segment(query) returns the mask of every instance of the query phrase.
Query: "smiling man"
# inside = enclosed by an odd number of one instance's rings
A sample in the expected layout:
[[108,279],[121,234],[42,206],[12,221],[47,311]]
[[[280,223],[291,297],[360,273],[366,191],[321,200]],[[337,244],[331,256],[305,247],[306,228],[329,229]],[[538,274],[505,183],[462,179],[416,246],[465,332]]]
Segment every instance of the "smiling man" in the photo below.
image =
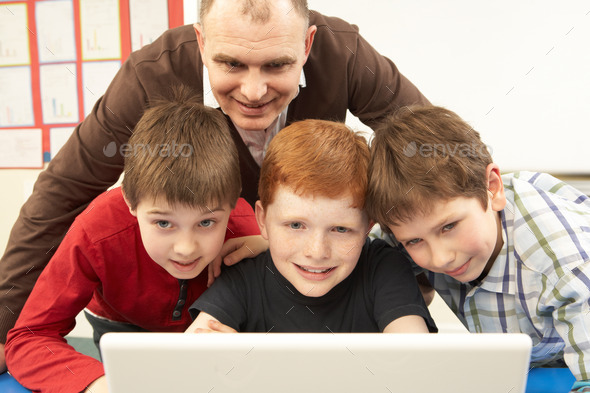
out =
[[[427,103],[426,98],[398,70],[392,61],[380,55],[360,36],[357,28],[340,19],[308,11],[306,0],[217,0],[201,2],[201,24],[170,29],[153,43],[130,55],[102,98],[37,180],[32,195],[23,207],[13,229],[0,266],[0,343],[5,341],[6,332],[13,326],[35,282],[74,219],[90,201],[118,180],[123,169],[124,155],[105,155],[105,149],[114,145],[117,151],[126,143],[149,102],[172,96],[171,86],[184,84],[201,93],[206,104],[217,106],[226,114],[239,155],[243,197],[253,206],[256,200],[260,167],[267,144],[279,130],[294,121],[312,118],[344,121],[348,110],[369,126],[373,126],[389,112],[401,106]],[[4,362],[0,354],[0,371]]]

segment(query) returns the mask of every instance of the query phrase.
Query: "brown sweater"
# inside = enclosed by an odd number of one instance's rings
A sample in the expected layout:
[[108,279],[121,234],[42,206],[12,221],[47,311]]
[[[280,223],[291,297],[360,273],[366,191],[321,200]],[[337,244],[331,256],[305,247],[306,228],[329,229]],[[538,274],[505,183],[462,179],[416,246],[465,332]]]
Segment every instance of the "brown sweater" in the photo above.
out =
[[[123,170],[123,157],[119,154],[109,157],[106,149],[113,140],[118,147],[126,142],[150,100],[171,96],[171,86],[182,84],[202,93],[202,64],[193,27],[188,25],[169,30],[153,43],[131,54],[101,99],[37,180],[32,195],[24,205],[10,235],[7,247],[0,264],[0,342],[5,343],[7,332],[14,324],[38,277],[55,251],[75,217],[97,196],[118,180]],[[289,105],[287,123],[310,118],[344,121],[348,109],[364,123],[372,127],[387,113],[399,107],[412,104],[429,103],[426,99],[397,69],[392,61],[380,55],[359,35],[356,27],[339,19],[312,12],[310,22],[318,27],[312,49],[304,70],[307,85]],[[243,188],[242,195],[252,206],[257,198],[259,168],[232,124],[231,130],[239,151]]]

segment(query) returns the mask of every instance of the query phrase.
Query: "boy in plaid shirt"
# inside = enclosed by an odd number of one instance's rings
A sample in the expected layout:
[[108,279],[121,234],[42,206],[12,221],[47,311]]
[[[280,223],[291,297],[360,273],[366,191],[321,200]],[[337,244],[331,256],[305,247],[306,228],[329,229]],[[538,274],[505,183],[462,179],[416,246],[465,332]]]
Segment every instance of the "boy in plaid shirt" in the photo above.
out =
[[547,174],[524,172],[502,175],[476,131],[453,112],[439,107],[406,108],[389,117],[376,131],[371,150],[369,192],[367,202],[369,213],[398,247],[403,248],[424,271],[430,283],[470,332],[487,332],[526,333],[534,340],[531,361],[533,367],[568,367],[576,378],[572,391],[590,391],[590,199],[579,191]]

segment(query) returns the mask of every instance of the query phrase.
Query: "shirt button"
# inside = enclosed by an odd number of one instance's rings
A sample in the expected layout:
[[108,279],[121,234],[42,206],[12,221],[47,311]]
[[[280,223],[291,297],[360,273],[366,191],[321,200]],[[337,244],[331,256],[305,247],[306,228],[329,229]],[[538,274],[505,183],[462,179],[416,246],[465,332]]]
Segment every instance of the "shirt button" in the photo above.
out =
[[180,317],[181,313],[180,311],[174,311],[173,313],[173,317],[177,318]]
[[184,305],[185,304],[185,300],[184,299],[180,299],[179,301],[178,299],[177,305],[180,306]]

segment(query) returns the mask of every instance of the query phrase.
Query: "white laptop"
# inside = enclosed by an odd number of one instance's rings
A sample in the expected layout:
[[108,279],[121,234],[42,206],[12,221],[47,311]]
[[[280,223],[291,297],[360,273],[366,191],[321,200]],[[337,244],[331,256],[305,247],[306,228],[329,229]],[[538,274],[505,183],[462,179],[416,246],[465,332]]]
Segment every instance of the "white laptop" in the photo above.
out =
[[531,348],[531,339],[525,334],[438,334],[286,333],[193,334],[177,333],[109,333],[102,337],[100,344],[110,393],[140,393],[199,392],[209,393],[238,392],[244,393],[285,392],[378,392],[521,393],[525,391]]

